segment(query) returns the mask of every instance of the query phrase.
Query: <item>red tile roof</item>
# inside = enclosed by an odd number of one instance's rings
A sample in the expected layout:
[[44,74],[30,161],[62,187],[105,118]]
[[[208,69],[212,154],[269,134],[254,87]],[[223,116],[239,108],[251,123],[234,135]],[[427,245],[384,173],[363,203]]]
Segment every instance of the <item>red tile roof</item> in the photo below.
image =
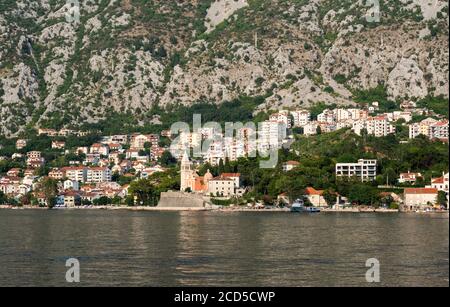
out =
[[438,190],[434,188],[406,188],[404,191],[405,194],[437,194],[438,192]]
[[305,190],[305,195],[322,195],[324,191],[322,190],[317,190],[312,187],[307,187]]
[[444,177],[440,177],[440,178],[433,179],[432,182],[434,184],[443,184],[444,182]]
[[242,175],[239,173],[224,173],[220,176],[225,177],[239,177]]

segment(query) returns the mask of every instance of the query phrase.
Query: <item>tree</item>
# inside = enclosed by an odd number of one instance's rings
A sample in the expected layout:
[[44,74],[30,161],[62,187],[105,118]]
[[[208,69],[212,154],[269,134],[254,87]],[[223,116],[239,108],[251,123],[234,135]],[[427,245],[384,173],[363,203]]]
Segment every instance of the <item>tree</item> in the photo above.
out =
[[316,130],[316,134],[319,135],[323,134],[322,133],[322,128],[319,126],[317,126]]
[[160,158],[159,161],[162,166],[169,167],[173,166],[177,164],[177,161],[169,151],[164,151],[164,152]]
[[335,191],[331,189],[328,189],[324,191],[323,196],[328,206],[332,207],[335,203],[336,204],[337,199],[337,195]]
[[88,199],[82,199],[81,205],[82,204],[84,206],[88,206],[92,205],[92,202]]
[[42,181],[39,188],[44,195],[44,196],[49,207],[53,207],[56,203],[56,197],[58,193],[58,188],[57,181],[51,178],[45,177]]
[[224,163],[223,159],[220,159],[219,162],[218,170],[219,174],[225,173],[224,172]]
[[6,195],[1,191],[0,192],[0,205],[6,204],[8,201],[8,199]]
[[437,203],[441,206],[447,208],[447,196],[445,192],[443,191],[439,191],[438,194]]
[[93,202],[94,205],[97,206],[104,206],[108,205],[112,203],[112,201],[109,197],[103,196],[102,197],[94,199]]
[[369,185],[363,184],[358,184],[351,186],[350,189],[348,196],[350,202],[355,203],[359,205],[368,205],[373,206],[379,203],[380,199],[377,189]]
[[157,205],[157,197],[156,193],[155,188],[152,183],[149,179],[142,179],[131,182],[128,190],[129,194],[135,199],[135,204],[147,206],[153,206]]

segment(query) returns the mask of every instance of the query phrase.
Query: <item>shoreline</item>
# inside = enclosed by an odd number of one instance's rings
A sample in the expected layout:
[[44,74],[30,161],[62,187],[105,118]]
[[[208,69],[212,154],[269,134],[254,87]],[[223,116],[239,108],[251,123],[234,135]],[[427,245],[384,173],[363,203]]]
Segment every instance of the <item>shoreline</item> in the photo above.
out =
[[[116,211],[116,210],[137,211],[172,212],[192,211],[195,212],[209,211],[226,213],[241,212],[275,212],[286,213],[291,211],[287,208],[274,208],[264,209],[242,208],[236,207],[232,208],[226,207],[220,208],[202,207],[204,208],[186,207],[154,207],[138,206],[134,207],[124,206],[109,206],[87,207],[57,208],[50,209],[45,207],[26,206],[18,207],[17,206],[1,205],[0,210],[75,210],[109,210]],[[416,212],[402,212],[396,209],[381,209],[359,208],[336,209],[322,208],[320,213],[398,213],[423,214],[449,214],[449,211]]]

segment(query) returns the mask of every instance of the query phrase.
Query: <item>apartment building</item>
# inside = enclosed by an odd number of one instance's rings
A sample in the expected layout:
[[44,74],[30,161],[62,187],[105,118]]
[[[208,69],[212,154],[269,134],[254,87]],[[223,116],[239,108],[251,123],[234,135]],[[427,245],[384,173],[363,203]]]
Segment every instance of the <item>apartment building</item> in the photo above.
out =
[[386,136],[389,134],[395,133],[395,127],[391,124],[386,116],[376,116],[374,117],[370,117],[366,119],[362,119],[357,121],[353,123],[352,129],[356,134],[361,135],[364,128],[369,135],[373,135],[376,137],[381,137]]
[[86,182],[89,183],[94,183],[107,182],[111,181],[111,172],[109,168],[105,167],[90,167],[88,168],[87,169],[86,178]]
[[258,149],[261,151],[268,151],[266,150],[281,148],[282,142],[287,136],[286,125],[282,123],[275,121],[269,121],[271,120],[259,123],[258,140]]
[[305,110],[298,110],[290,112],[293,119],[293,127],[303,127],[309,123],[311,119],[311,114],[309,111]]
[[57,168],[53,168],[53,169],[49,171],[49,177],[56,180],[60,180],[63,179],[65,174],[64,173],[61,169]]
[[281,123],[285,125],[285,127],[290,128],[292,127],[292,123],[291,118],[288,111],[279,111],[281,112],[270,115],[269,120],[275,122]]
[[333,110],[325,109],[324,111],[317,116],[317,121],[325,123],[334,123],[336,122],[336,118],[335,113]]
[[66,167],[61,169],[63,171],[65,175],[64,177],[68,179],[73,181],[77,181],[83,183],[85,183],[87,179],[87,168],[85,167]]
[[356,163],[337,163],[335,172],[337,177],[349,177],[347,178],[355,177],[359,178],[363,182],[376,180],[377,170],[377,160],[371,160],[361,159]]
[[415,138],[419,135],[423,135],[431,139],[448,140],[449,136],[449,125],[448,120],[443,120],[439,121],[432,118],[428,118],[418,123],[414,123],[409,126],[409,139]]

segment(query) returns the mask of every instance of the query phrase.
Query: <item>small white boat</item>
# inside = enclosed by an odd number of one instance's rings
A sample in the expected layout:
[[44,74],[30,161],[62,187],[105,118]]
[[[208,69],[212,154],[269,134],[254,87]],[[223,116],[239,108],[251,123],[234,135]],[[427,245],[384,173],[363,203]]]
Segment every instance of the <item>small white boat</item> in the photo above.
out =
[[320,209],[315,207],[307,207],[304,205],[304,201],[300,199],[297,199],[293,204],[290,211],[292,212],[303,213],[301,212],[310,213],[319,213],[320,211]]

